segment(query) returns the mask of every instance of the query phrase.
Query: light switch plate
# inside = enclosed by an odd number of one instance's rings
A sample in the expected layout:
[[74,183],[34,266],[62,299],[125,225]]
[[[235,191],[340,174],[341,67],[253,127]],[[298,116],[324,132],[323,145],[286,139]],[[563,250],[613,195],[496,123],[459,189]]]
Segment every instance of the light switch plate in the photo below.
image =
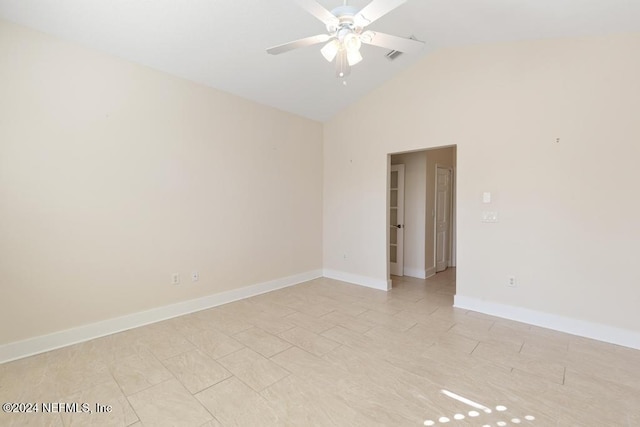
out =
[[484,192],[482,198],[483,203],[491,203],[491,193],[489,192]]

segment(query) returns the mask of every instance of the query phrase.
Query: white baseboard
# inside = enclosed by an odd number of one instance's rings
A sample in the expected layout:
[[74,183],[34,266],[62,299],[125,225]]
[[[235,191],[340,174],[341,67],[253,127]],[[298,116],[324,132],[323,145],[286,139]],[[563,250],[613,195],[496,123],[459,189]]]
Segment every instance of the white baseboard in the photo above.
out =
[[338,280],[371,288],[386,291],[391,290],[391,280],[382,280],[340,271],[324,269],[323,272],[323,276],[327,278]]
[[416,268],[408,267],[404,266],[403,269],[403,275],[406,276],[421,279],[426,279],[436,274],[436,270],[435,267],[430,268],[425,270]]
[[426,279],[426,270],[417,268],[415,268],[404,266],[403,271],[403,275],[411,277],[421,279]]
[[405,276],[421,279],[426,279],[435,275],[436,273],[436,268],[432,267],[425,270],[408,267],[404,267],[403,272]]
[[471,297],[456,295],[454,299],[454,307],[465,309],[529,324],[571,334],[640,350],[640,333],[633,331],[600,324],[537,311],[519,307],[490,302]]
[[119,317],[16,342],[0,345],[0,363],[6,362],[63,347],[168,319],[258,295],[318,278],[322,276],[322,270],[314,270],[308,272],[264,282],[187,301],[177,303],[145,311]]

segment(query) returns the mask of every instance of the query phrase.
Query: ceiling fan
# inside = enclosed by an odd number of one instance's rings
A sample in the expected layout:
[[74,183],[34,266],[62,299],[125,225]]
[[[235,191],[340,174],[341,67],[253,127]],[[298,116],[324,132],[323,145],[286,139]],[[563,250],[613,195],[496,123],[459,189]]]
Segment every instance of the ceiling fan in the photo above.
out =
[[329,11],[314,0],[295,0],[301,7],[325,24],[328,34],[321,34],[301,39],[266,49],[268,53],[276,55],[298,48],[328,42],[321,48],[321,53],[328,62],[335,62],[337,78],[344,78],[350,74],[351,67],[363,60],[360,50],[362,43],[402,52],[417,52],[423,47],[424,43],[417,40],[395,36],[365,29],[370,24],[406,2],[408,0],[373,0],[360,10],[347,4],[346,0],[343,5]]

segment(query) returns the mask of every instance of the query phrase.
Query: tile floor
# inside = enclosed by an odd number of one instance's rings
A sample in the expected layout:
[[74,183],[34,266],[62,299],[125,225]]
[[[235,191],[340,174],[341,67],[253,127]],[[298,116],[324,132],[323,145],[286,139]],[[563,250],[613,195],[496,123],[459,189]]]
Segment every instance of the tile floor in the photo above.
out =
[[[0,413],[0,425],[5,426],[385,426],[640,426],[640,352],[481,314],[452,308],[455,280],[455,268],[427,280],[394,277],[394,289],[387,293],[327,279],[320,279],[253,298],[24,359],[0,365],[0,402],[54,402],[88,404],[92,413],[72,412],[14,414]],[[110,412],[97,412],[95,405],[110,405]]]

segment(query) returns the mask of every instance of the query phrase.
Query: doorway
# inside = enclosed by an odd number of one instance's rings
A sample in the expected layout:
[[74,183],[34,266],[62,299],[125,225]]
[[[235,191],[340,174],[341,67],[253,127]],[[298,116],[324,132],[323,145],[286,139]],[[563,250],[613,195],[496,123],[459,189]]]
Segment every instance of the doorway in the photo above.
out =
[[[455,187],[456,183],[456,146],[441,147],[400,153],[392,153],[388,155],[387,251],[388,257],[388,277],[393,285],[394,277],[396,282],[400,280],[426,279],[451,267],[455,267],[456,259]],[[398,199],[398,193],[401,186],[403,197]],[[402,169],[402,173],[397,172]]]

